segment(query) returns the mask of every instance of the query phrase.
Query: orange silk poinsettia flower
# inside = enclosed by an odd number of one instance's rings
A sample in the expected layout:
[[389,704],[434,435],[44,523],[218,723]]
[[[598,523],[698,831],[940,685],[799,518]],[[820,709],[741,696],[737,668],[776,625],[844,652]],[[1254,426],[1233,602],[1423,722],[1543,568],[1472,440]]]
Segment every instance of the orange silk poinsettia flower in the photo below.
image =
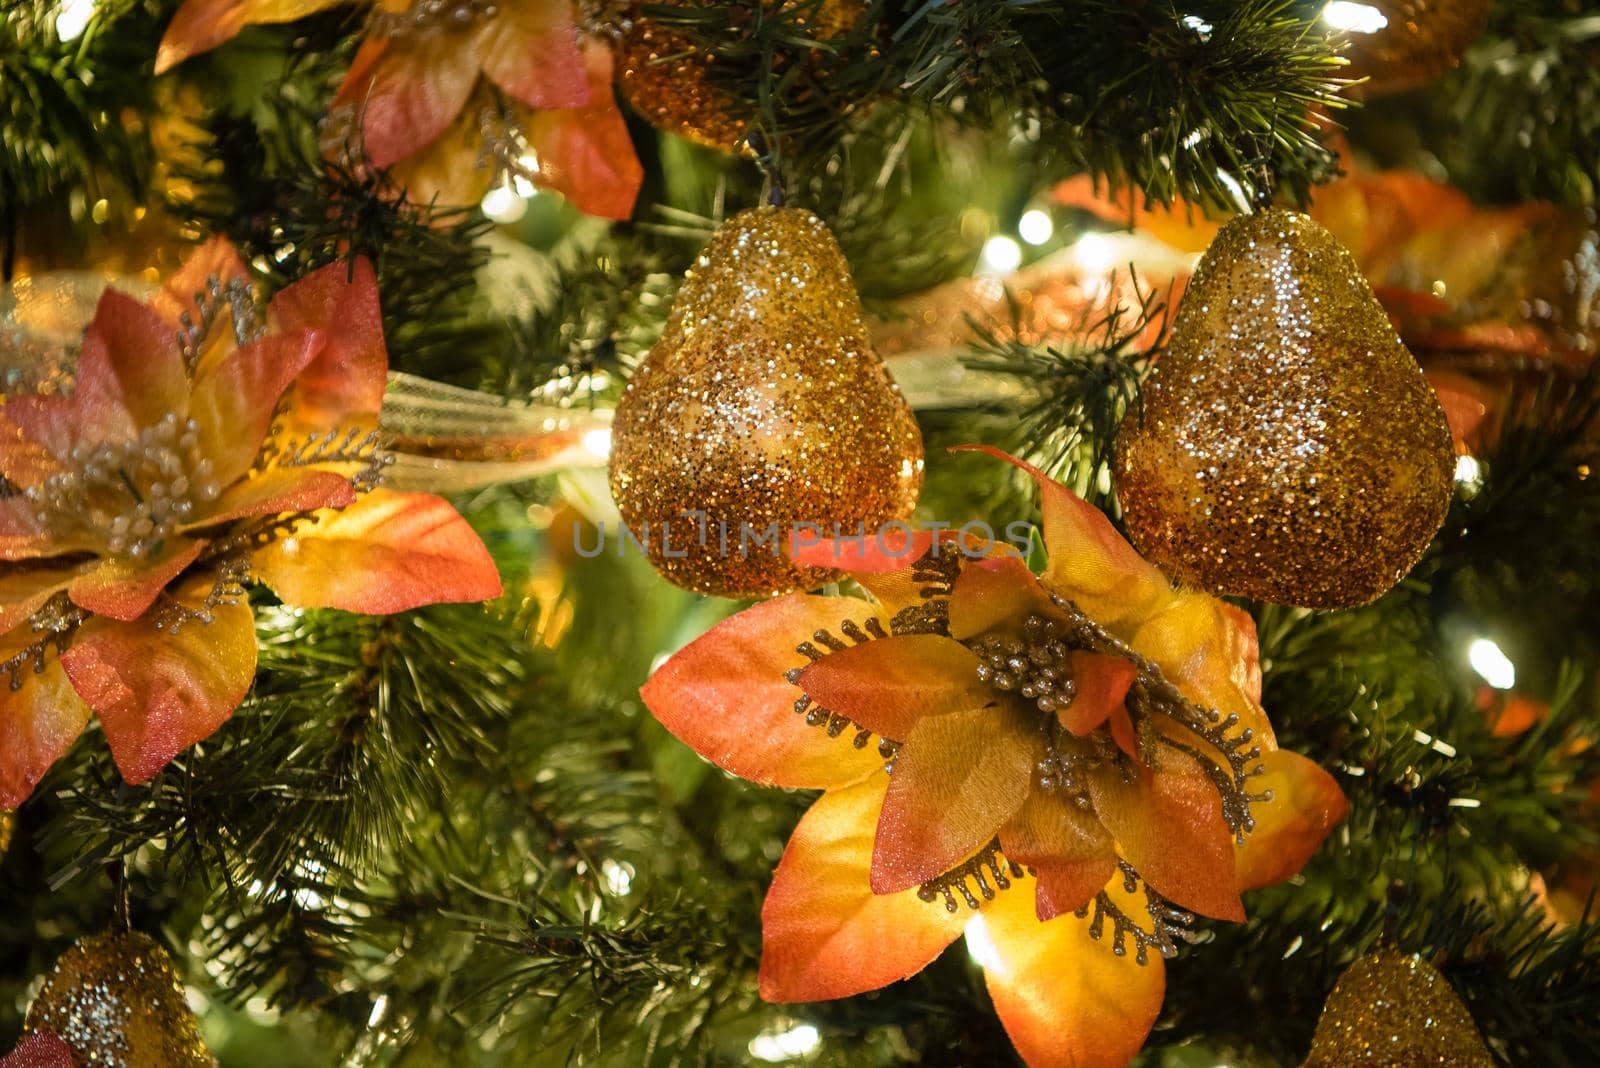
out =
[[71,393],[13,396],[0,403],[0,683],[0,807],[15,809],[96,714],[119,768],[129,783],[147,782],[180,751],[214,733],[241,701],[254,678],[257,639],[244,585],[258,579],[293,605],[387,614],[430,603],[490,599],[501,592],[497,572],[480,539],[446,501],[433,495],[391,492],[380,487],[387,460],[375,429],[388,373],[375,280],[367,261],[328,266],[278,293],[265,310],[257,305],[232,246],[214,239],[148,305],[113,289],[104,292],[82,343]]
[[873,600],[793,594],[755,606],[721,623],[660,666],[641,692],[650,710],[673,734],[728,771],[763,784],[825,790],[798,825],[777,868],[763,911],[762,996],[780,1003],[858,995],[915,974],[964,933],[1014,1045],[1034,1068],[1124,1065],[1138,1052],[1163,1003],[1164,967],[1194,914],[1242,921],[1241,891],[1284,880],[1296,873],[1347,809],[1332,777],[1298,754],[1278,749],[1261,705],[1256,638],[1248,615],[1201,592],[1176,589],[1120,537],[1102,514],[1030,466],[1011,460],[1035,476],[1041,489],[1048,568],[1036,577],[1014,554],[969,560],[950,543],[922,542],[914,565],[842,543],[801,549],[806,563],[849,567]]
[[[629,217],[643,174],[612,91],[610,50],[597,42],[583,42],[571,0],[520,0],[514,3],[462,0],[440,5],[378,0],[371,5],[367,34],[336,97],[335,111],[354,116],[343,142],[329,141],[329,152],[392,171],[415,202],[474,203],[505,170],[559,191],[586,213],[620,219]],[[186,0],[163,37],[156,65],[157,74],[232,37],[248,24],[290,21],[339,4],[343,0]]]

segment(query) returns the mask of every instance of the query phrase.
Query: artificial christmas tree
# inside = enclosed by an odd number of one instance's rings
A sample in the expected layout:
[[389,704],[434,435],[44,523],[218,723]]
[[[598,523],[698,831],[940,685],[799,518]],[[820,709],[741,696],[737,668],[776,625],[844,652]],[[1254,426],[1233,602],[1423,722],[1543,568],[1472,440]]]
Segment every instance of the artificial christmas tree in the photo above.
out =
[[[1511,1065],[1591,1064],[1600,1048],[1600,927],[1583,905],[1600,852],[1600,387],[1596,177],[1600,76],[1593,12],[1577,1],[1358,4],[1300,0],[657,3],[16,0],[0,37],[0,1029],[7,1066],[98,1060],[237,1065],[1324,1065],[1454,1056]],[[704,520],[663,546],[641,535],[661,504]]]

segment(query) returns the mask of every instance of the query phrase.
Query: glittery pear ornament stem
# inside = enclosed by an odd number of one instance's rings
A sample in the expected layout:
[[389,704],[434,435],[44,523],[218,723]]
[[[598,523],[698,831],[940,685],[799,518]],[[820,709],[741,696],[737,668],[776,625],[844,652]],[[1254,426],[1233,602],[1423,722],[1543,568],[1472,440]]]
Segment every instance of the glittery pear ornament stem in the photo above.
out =
[[798,568],[787,559],[791,538],[833,533],[833,527],[875,535],[883,523],[910,517],[923,475],[923,448],[917,422],[870,343],[849,269],[833,237],[815,215],[801,209],[766,207],[740,213],[719,228],[686,277],[661,338],[636,369],[615,414],[609,472],[611,490],[624,520],[663,577],[693,591],[735,597],[763,596],[820,585],[835,577],[827,570]]
[[1359,960],[1343,973],[1327,1000],[1314,1035],[1311,1053],[1303,1068],[1491,1068],[1495,1064],[1465,1006],[1436,967],[1421,958],[1386,949]]
[[103,1068],[214,1068],[216,1063],[199,1035],[196,1019],[187,1005],[181,983],[165,950],[145,934],[114,929],[81,939],[60,957],[26,1016],[27,1033],[49,1032],[68,1043],[79,1062]]
[[1131,536],[1143,555],[1180,580],[1211,592],[1314,608],[1348,607],[1376,600],[1412,568],[1442,524],[1452,492],[1453,448],[1444,410],[1348,253],[1327,230],[1302,213],[1272,210],[1234,219],[1220,232],[1198,266],[1175,319],[1173,338],[1118,433],[1116,485]]

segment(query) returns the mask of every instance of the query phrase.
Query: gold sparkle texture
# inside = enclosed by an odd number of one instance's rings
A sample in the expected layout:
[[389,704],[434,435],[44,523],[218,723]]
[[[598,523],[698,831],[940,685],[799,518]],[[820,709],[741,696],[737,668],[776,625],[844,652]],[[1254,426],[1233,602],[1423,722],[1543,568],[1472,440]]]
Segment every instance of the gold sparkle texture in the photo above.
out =
[[1453,447],[1443,408],[1347,251],[1326,229],[1301,213],[1272,209],[1235,219],[1219,233],[1194,273],[1175,318],[1173,338],[1118,432],[1116,461],[1117,487],[1130,535],[1142,554],[1182,581],[1210,592],[1315,608],[1363,605],[1382,595],[1412,568],[1442,523],[1452,493]]
[[1449,984],[1430,962],[1388,949],[1360,959],[1341,976],[1327,1000],[1316,1028],[1310,1055],[1303,1068],[1493,1068],[1494,1063],[1468,1011]]
[[1404,90],[1426,83],[1458,66],[1463,54],[1484,31],[1492,0],[1364,0],[1388,21],[1383,27],[1370,34],[1352,33],[1347,54],[1350,63],[1349,76],[1368,79],[1361,89],[1368,93],[1386,93]]
[[0,811],[0,861],[3,861],[12,839],[15,827],[15,818],[13,813],[6,811]]
[[78,940],[57,962],[28,1013],[25,1028],[28,1033],[50,1032],[69,1044],[79,1062],[101,1068],[214,1068],[216,1063],[201,1039],[194,1015],[187,1006],[181,982],[165,949],[145,934],[112,930]]
[[[639,364],[616,410],[609,470],[611,490],[625,522],[662,576],[689,590],[732,597],[756,597],[818,586],[836,577],[829,571],[796,567],[786,559],[792,532],[810,538],[806,523],[826,533],[864,529],[871,535],[884,523],[910,517],[923,475],[923,447],[916,420],[869,341],[858,297],[844,257],[825,224],[805,209],[764,207],[740,213],[719,228],[686,276],[660,340]],[[756,542],[775,529],[778,544]]]
[[[726,152],[741,151],[750,115],[741,112],[739,100],[716,84],[711,74],[714,54],[696,48],[694,39],[682,30],[635,13],[616,46],[618,81],[623,95],[633,109],[656,128]],[[805,14],[792,16],[798,24],[810,23],[810,35],[817,40],[829,40],[846,32],[859,21],[867,6],[859,0],[822,0]],[[698,5],[682,0],[665,0],[671,5],[693,8]],[[786,10],[797,5],[791,2],[783,5]]]
[[695,48],[692,39],[679,29],[641,16],[635,18],[616,46],[618,79],[623,95],[633,109],[656,128],[726,152],[736,152],[743,138],[748,117],[738,115],[735,98],[709,81],[708,68],[714,57]]

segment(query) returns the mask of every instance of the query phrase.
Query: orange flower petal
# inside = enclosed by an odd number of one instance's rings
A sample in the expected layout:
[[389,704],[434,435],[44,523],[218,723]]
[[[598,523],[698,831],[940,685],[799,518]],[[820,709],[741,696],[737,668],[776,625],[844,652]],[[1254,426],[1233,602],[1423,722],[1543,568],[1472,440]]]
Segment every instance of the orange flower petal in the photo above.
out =
[[180,324],[182,315],[187,312],[195,322],[201,321],[201,312],[195,295],[207,292],[214,280],[223,286],[236,278],[248,281],[249,273],[231,242],[219,235],[211,238],[189,253],[179,270],[166,280],[150,302],[151,306],[175,328]]
[[1057,203],[1086,210],[1106,222],[1148,233],[1172,248],[1188,252],[1203,252],[1210,244],[1222,224],[1208,220],[1199,206],[1180,201],[1168,206],[1146,202],[1142,191],[1136,192],[1125,186],[1107,189],[1103,194],[1092,175],[1081,175],[1055,185],[1053,196]]
[[953,868],[983,847],[1020,808],[1028,792],[1039,751],[1039,736],[1011,710],[1003,706],[924,717],[912,728],[898,752],[879,823],[872,863],[872,889],[880,895],[915,887]]
[[1012,555],[967,562],[956,580],[949,604],[949,628],[952,637],[960,641],[999,627],[1020,631],[1023,622],[1030,613],[1049,613],[1053,610],[1047,592],[1021,559]]
[[1058,711],[1058,718],[1062,725],[1074,734],[1083,736],[1103,725],[1116,709],[1122,706],[1128,690],[1137,675],[1137,667],[1128,659],[1076,650],[1070,654],[1071,671],[1075,686],[1075,697],[1067,707]]
[[108,440],[135,436],[139,428],[157,425],[169,412],[181,416],[187,409],[190,385],[172,328],[155,311],[124,294],[110,288],[103,293],[84,340],[78,365],[75,400],[78,423],[74,430],[81,440]]
[[[0,808],[15,809],[26,800],[51,766],[68,751],[88,721],[90,710],[71,687],[59,663],[47,658],[42,673],[25,666],[16,674],[21,686],[13,691],[8,679],[0,683]],[[0,642],[0,659],[15,655],[34,637],[31,632],[24,639]]]
[[1035,869],[1037,880],[1035,903],[1037,916],[1041,922],[1076,910],[1092,899],[1116,873],[1117,861],[1113,839],[1096,817],[1056,795],[1035,789],[1015,816],[1002,827],[999,833],[1003,853],[1011,860]]
[[269,468],[227,489],[203,516],[197,519],[190,527],[201,528],[254,516],[265,516],[347,506],[357,500],[357,493],[347,477],[330,471],[300,468]]
[[[1016,1050],[1030,1068],[1124,1068],[1140,1050],[1160,1010],[1165,988],[1164,960],[1150,951],[1146,965],[1136,963],[1131,945],[1123,957],[1113,954],[1109,934],[1098,940],[1089,937],[1089,920],[1066,914],[1041,924],[1028,895],[1006,892],[970,921],[966,933],[969,949],[982,964],[995,1009]],[[1131,916],[1143,916],[1143,902],[1124,895],[1119,876],[1105,888]]]
[[539,182],[565,195],[580,211],[600,217],[622,220],[630,217],[644,174],[613,93],[611,82],[612,57],[609,47],[592,43],[584,52],[592,98],[588,106],[535,112],[524,125],[525,136],[537,159]]
[[160,75],[190,57],[212,49],[236,36],[244,27],[251,24],[293,21],[304,16],[336,5],[343,0],[187,0],[170,23],[159,46],[154,73]]
[[323,335],[307,331],[266,336],[232,351],[195,383],[189,413],[198,425],[199,453],[212,461],[214,480],[227,487],[251,469],[285,389],[323,348]]
[[67,457],[73,445],[73,435],[78,423],[76,397],[55,394],[46,396],[27,396],[13,397],[0,402],[0,475],[22,489],[32,488],[65,468],[61,458]]
[[54,594],[67,588],[71,581],[88,567],[97,566],[94,560],[85,564],[69,564],[65,566],[56,566],[48,562],[33,566],[10,569],[0,569],[0,636],[25,621]]
[[[795,537],[792,545],[788,547],[790,559],[802,566],[842,570],[854,576],[865,574],[886,574],[906,571],[932,548],[936,537],[931,530],[914,530],[892,527],[885,530],[863,532],[860,536],[824,537],[814,541],[807,537]],[[948,550],[953,553],[959,551],[952,545]]]
[[406,38],[369,38],[358,52],[336,98],[336,103],[354,102],[361,111],[365,155],[374,166],[387,167],[415,153],[443,134],[466,104],[479,77],[479,64],[471,48],[440,46],[430,37]]
[[1088,775],[1089,792],[1098,818],[1116,838],[1120,853],[1155,890],[1183,908],[1217,919],[1243,921],[1245,916],[1236,881],[1233,839],[1224,820],[1216,787],[1194,759],[1177,751],[1165,751],[1155,772],[1138,766],[1126,780],[1122,768],[1107,763]]
[[598,87],[586,78],[585,61],[569,0],[522,0],[500,6],[498,15],[486,23],[474,42],[484,75],[506,93],[533,109],[578,108],[594,105],[597,89],[610,94],[609,81]]
[[373,266],[364,256],[319,268],[275,295],[270,306],[274,317],[284,330],[315,330],[326,339],[321,350],[295,380],[291,388],[290,416],[299,425],[322,429],[375,425],[387,384],[388,357],[384,339],[380,303]]
[[[477,166],[483,135],[473,111],[469,105],[446,132],[416,153],[397,162],[388,169],[388,176],[412,203],[423,205],[477,205],[499,178],[491,168]],[[511,104],[514,114],[522,113],[521,105]]]
[[1472,453],[1479,444],[1479,433],[1489,415],[1494,396],[1486,386],[1468,376],[1449,371],[1429,370],[1424,374],[1444,409],[1457,454]]
[[98,715],[114,758],[126,781],[135,786],[151,779],[184,749],[210,736],[231,715],[254,681],[257,651],[252,612],[247,602],[206,606],[215,578],[204,573],[189,578],[173,592],[178,603],[192,611],[209,611],[212,622],[189,621],[178,627],[158,628],[150,616],[130,623],[94,620],[87,624],[60,661],[75,690]]
[[922,716],[979,708],[993,701],[993,694],[977,679],[978,657],[961,644],[938,634],[910,634],[873,640],[832,653],[803,670],[799,685],[818,705],[847,717],[888,739],[905,739]]
[[803,692],[785,678],[785,672],[808,663],[795,649],[822,629],[837,633],[842,620],[861,621],[875,615],[871,605],[852,598],[792,594],[756,605],[721,622],[660,665],[640,691],[645,704],[662,726],[705,758],[733,774],[761,784],[797,788],[846,787],[883,768],[875,743],[859,749],[852,744],[852,732],[835,738],[794,710]]
[[380,489],[370,492],[342,511],[321,513],[314,523],[255,552],[252,565],[256,575],[288,603],[305,608],[329,607],[356,612],[386,615],[428,604],[484,600],[500,596],[502,589],[495,564],[477,534],[446,500],[430,494],[396,492]]
[[108,558],[72,581],[67,590],[74,603],[90,612],[124,621],[137,619],[144,613],[173,579],[196,559],[206,542],[182,536],[167,539],[155,557],[135,561]]
[[763,949],[760,970],[760,994],[768,1002],[802,1002],[841,998],[876,989],[918,973],[960,934],[968,916],[948,913],[941,903],[925,903],[912,890],[884,896],[872,893],[868,873],[886,778],[876,776],[857,785],[827,792],[813,804],[794,831],[776,871],[762,911]]
[[[790,559],[804,566],[841,570],[871,594],[891,617],[906,608],[920,605],[925,601],[920,591],[929,584],[918,578],[912,565],[934,547],[935,539],[932,531],[911,531],[896,527],[884,531],[864,533],[861,537],[824,538],[817,542],[798,538],[789,548]],[[947,541],[942,543],[939,552],[958,553],[960,549]]]
[[1236,878],[1240,889],[1253,889],[1281,882],[1298,873],[1334,827],[1348,813],[1348,803],[1341,789],[1325,770],[1303,756],[1287,750],[1275,750],[1263,756],[1264,773],[1251,781],[1252,793],[1271,791],[1272,800],[1254,802],[1250,809],[1256,826],[1237,849]]
[[1197,591],[1175,592],[1168,604],[1137,629],[1128,643],[1134,650],[1155,663],[1186,697],[1206,708],[1241,717],[1238,729],[1251,729],[1264,747],[1273,745],[1273,730],[1260,704],[1261,676],[1257,639],[1253,619],[1244,611]]
[[15,561],[72,551],[70,546],[61,546],[39,522],[32,502],[21,496],[0,498],[0,561]]
[[1079,608],[1101,624],[1114,626],[1141,620],[1172,594],[1170,584],[1160,571],[1142,558],[1117,532],[1105,515],[1033,466],[990,446],[961,446],[951,451],[980,451],[1006,461],[1031,475],[1040,488],[1044,538],[1049,563],[1042,577],[1045,587],[1074,601]]

